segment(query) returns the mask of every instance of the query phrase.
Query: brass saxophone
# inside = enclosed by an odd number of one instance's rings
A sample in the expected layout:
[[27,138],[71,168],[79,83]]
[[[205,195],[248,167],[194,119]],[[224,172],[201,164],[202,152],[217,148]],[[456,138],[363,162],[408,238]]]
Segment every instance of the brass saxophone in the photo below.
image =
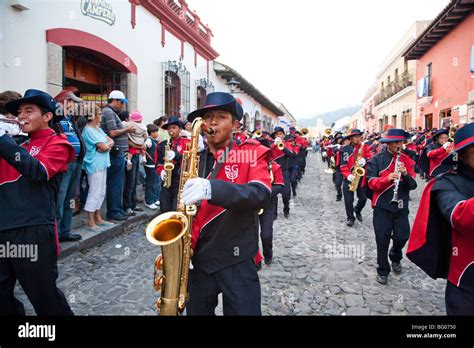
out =
[[164,188],[169,188],[171,187],[172,179],[172,172],[174,169],[174,165],[171,160],[167,160],[166,156],[170,150],[172,142],[172,141],[171,137],[167,142],[165,148],[164,170],[166,174],[163,185]]
[[[197,212],[197,205],[184,206],[181,202],[181,194],[187,180],[198,177],[199,162],[198,147],[199,135],[204,121],[200,118],[196,118],[192,125],[192,132],[190,142],[186,146],[182,159],[180,181],[179,185],[177,210],[161,214],[150,222],[146,229],[146,236],[149,242],[155,245],[161,246],[162,254],[157,256],[154,267],[154,287],[157,291],[161,291],[161,296],[156,302],[157,309],[160,315],[178,315],[183,312],[189,297],[187,290],[188,277],[191,255],[191,240],[193,219]],[[216,132],[211,128],[204,130],[210,134]]]
[[354,181],[350,182],[348,187],[350,192],[356,192],[361,178],[365,175],[365,171],[358,163],[362,156],[363,149],[365,145],[363,142],[358,152],[355,162],[354,168],[352,172],[353,177],[354,175]]

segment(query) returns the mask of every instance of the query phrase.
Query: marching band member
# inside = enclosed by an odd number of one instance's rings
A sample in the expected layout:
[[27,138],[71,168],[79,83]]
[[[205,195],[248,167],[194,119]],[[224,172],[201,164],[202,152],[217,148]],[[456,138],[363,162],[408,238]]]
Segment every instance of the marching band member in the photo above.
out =
[[191,122],[197,117],[202,117],[207,128],[211,128],[214,132],[206,135],[208,146],[200,155],[200,178],[188,179],[181,195],[182,204],[189,205],[200,203],[199,209],[192,226],[193,269],[190,270],[188,287],[190,298],[187,308],[187,315],[214,315],[219,293],[223,293],[223,307],[224,315],[261,315],[261,291],[257,271],[253,261],[258,249],[258,222],[257,211],[267,204],[271,196],[270,175],[267,164],[267,154],[269,150],[251,138],[240,144],[232,140],[232,133],[244,115],[234,97],[229,93],[216,92],[207,95],[204,107],[189,114],[188,118]]
[[[162,126],[163,129],[167,130],[171,139],[162,141],[158,146],[158,162],[157,171],[162,180],[162,186],[160,194],[160,204],[161,212],[163,213],[176,210],[177,206],[177,199],[179,187],[179,183],[181,170],[180,170],[182,155],[190,139],[186,138],[180,136],[183,125],[179,118],[175,117],[170,117],[167,123]],[[165,162],[171,162],[174,166],[172,171],[171,186],[169,187],[165,187],[165,179],[168,174],[164,169]],[[169,148],[169,151],[165,151],[168,144]]]
[[[409,191],[417,188],[414,170],[414,161],[407,155],[402,153],[403,142],[406,138],[406,134],[403,129],[390,128],[380,142],[387,144],[387,150],[376,155],[368,162],[367,173],[368,187],[373,193],[372,203],[373,213],[373,224],[375,232],[377,251],[377,281],[382,284],[386,284],[390,270],[387,254],[389,251],[393,272],[401,273],[402,250],[408,240],[410,231],[409,220]],[[389,250],[390,240],[394,243]]]
[[61,177],[74,157],[75,152],[65,135],[55,133],[50,125],[56,110],[56,104],[51,96],[42,91],[30,89],[26,91],[23,98],[9,102],[5,106],[10,113],[18,116],[22,132],[29,134],[29,140],[18,146],[10,136],[4,134],[0,139],[0,245],[21,246],[26,244],[37,247],[37,255],[33,257],[0,257],[0,315],[25,315],[23,304],[14,297],[15,282],[18,280],[33,306],[37,315],[74,315],[63,293],[57,288],[56,281],[58,276],[57,259],[59,247],[55,214],[55,202]]
[[337,194],[336,197],[336,201],[341,201],[342,199],[342,192],[343,176],[340,169],[340,165],[341,159],[340,155],[341,153],[341,148],[342,148],[350,143],[350,139],[346,136],[342,136],[341,134],[340,147],[335,150],[334,162],[335,168],[335,172],[333,175],[333,182],[334,182]]
[[[284,206],[283,212],[285,218],[289,218],[290,208],[291,191],[290,168],[290,160],[296,156],[292,149],[290,142],[284,140],[285,136],[284,128],[280,127],[275,127],[274,131],[271,135],[275,142],[271,146],[271,158],[277,162],[280,166],[283,174],[284,182],[284,187],[281,193]],[[274,216],[276,220],[278,211],[278,199],[274,199]],[[282,150],[280,150],[277,145],[281,143],[285,144]]]
[[297,192],[296,192],[298,172],[300,163],[300,157],[301,147],[297,141],[296,128],[292,126],[289,129],[289,133],[284,140],[289,144],[290,148],[295,154],[295,156],[290,158],[288,166],[289,170],[292,194],[295,198],[297,196]]
[[448,141],[449,135],[448,136],[449,131],[445,129],[441,129],[433,134],[433,143],[428,147],[426,151],[426,155],[429,160],[429,177],[433,177],[452,169],[452,165],[442,164],[443,160],[450,154],[449,150],[452,143]]
[[454,136],[454,151],[450,156],[451,161],[458,164],[456,171],[444,173],[428,183],[423,193],[417,215],[415,219],[407,250],[407,257],[434,279],[439,278],[447,279],[445,298],[447,315],[474,315],[474,234],[472,233],[474,224],[474,123],[470,123],[457,131]]
[[354,213],[358,220],[362,222],[362,217],[361,213],[366,204],[367,198],[365,190],[365,177],[361,178],[356,191],[357,193],[358,201],[355,207],[353,206],[354,200],[354,192],[349,191],[349,185],[355,178],[352,172],[355,166],[356,165],[364,167],[367,161],[371,157],[365,146],[363,148],[361,157],[358,163],[355,163],[359,153],[361,146],[363,146],[362,141],[362,131],[353,128],[348,136],[351,143],[340,150],[341,154],[340,170],[344,178],[343,183],[343,194],[347,219],[347,225],[352,227],[355,221]]

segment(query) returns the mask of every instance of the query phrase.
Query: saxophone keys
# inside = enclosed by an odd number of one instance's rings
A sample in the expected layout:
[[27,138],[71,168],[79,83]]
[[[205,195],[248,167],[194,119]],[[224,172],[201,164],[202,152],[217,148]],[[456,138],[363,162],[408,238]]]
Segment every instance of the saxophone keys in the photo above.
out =
[[158,255],[156,259],[155,260],[155,267],[156,269],[161,271],[163,267],[163,259],[162,255]]
[[156,291],[160,291],[161,289],[162,284],[163,280],[163,277],[161,276],[159,277],[155,277],[154,282],[154,287]]

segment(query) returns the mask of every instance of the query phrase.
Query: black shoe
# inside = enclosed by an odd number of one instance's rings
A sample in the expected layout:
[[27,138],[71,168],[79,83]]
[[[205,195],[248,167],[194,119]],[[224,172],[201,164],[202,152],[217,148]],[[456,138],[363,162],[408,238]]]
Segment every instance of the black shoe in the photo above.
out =
[[265,258],[265,260],[264,260],[266,265],[270,265],[272,262],[272,258],[267,258],[269,259]]
[[348,218],[346,224],[351,227],[352,226],[353,226],[355,222],[355,218]]
[[355,212],[355,215],[357,219],[358,220],[362,222],[363,220],[361,213],[362,212],[358,212],[357,210],[353,211]]
[[72,241],[70,242],[77,241],[78,241],[82,239],[82,236],[78,234],[74,234],[70,233],[64,236],[59,237],[59,241],[61,242]]
[[388,277],[387,276],[377,275],[377,279],[376,277],[377,282],[384,285],[387,284],[388,280]]
[[108,215],[106,216],[108,220],[123,221],[127,220],[128,218],[128,216],[121,214],[114,214],[112,215]]
[[293,191],[293,196],[296,197],[297,195],[296,191]]
[[133,211],[138,212],[143,212],[144,211],[141,207],[137,206],[134,208],[133,207]]
[[398,263],[392,262],[392,270],[396,273],[400,274],[402,272],[402,268],[401,263]]
[[342,196],[337,196],[336,199],[336,201],[341,201],[342,200]]
[[289,218],[289,212],[285,212],[284,215],[285,218]]

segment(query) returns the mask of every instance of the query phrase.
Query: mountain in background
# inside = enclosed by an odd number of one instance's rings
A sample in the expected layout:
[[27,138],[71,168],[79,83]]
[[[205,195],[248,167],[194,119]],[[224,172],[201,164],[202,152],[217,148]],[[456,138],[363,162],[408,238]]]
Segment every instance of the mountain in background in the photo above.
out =
[[330,126],[339,119],[347,116],[351,116],[361,109],[363,105],[359,105],[355,106],[347,107],[332,111],[328,112],[315,116],[311,118],[302,119],[298,119],[297,122],[301,127],[315,127],[318,118],[321,118],[325,126]]

